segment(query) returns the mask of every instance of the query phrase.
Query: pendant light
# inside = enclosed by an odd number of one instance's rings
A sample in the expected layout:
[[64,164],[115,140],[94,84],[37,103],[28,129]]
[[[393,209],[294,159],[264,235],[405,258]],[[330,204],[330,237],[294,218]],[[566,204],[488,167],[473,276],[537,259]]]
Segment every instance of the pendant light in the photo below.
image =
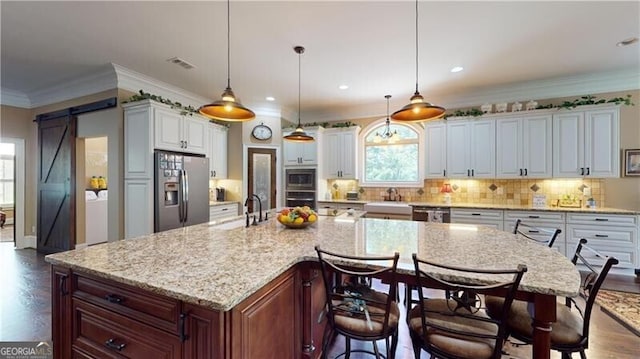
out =
[[415,122],[433,120],[443,117],[446,110],[442,107],[434,105],[425,101],[423,97],[418,90],[418,0],[416,0],[415,8],[416,6],[416,31],[415,35],[416,47],[416,82],[415,93],[410,99],[410,103],[405,106],[391,115],[391,118],[396,121],[411,122]]
[[298,105],[298,124],[296,129],[288,135],[284,136],[283,139],[288,141],[297,142],[310,142],[315,141],[313,137],[305,132],[301,125],[300,115],[301,113],[300,104],[301,82],[301,54],[304,53],[305,48],[301,46],[295,46],[294,50],[298,55],[299,64]]
[[230,86],[230,6],[229,4],[230,0],[227,0],[227,86],[225,90],[221,95],[221,99],[210,104],[204,105],[199,108],[199,113],[211,119],[233,122],[249,121],[255,118],[255,113],[241,104],[237,99]]
[[397,131],[391,132],[390,128],[389,109],[389,99],[393,96],[389,95],[385,95],[387,102],[387,115],[385,123],[385,127],[381,136],[377,131],[373,139],[373,143],[379,143],[385,140],[390,144],[396,143],[399,138]]

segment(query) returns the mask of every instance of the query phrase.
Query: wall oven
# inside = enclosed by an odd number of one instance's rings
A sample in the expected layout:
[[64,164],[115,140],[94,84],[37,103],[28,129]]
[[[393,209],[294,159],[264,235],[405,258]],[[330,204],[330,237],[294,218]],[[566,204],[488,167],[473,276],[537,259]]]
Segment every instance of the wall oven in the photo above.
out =
[[287,207],[308,206],[314,209],[316,208],[316,169],[311,168],[303,169],[298,168],[294,169],[285,169],[285,203]]

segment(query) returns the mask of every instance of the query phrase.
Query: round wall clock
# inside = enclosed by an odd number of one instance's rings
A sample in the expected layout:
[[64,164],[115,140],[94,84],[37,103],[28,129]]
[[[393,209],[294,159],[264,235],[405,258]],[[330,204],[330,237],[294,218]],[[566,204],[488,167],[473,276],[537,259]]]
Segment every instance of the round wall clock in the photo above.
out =
[[272,132],[271,128],[261,123],[253,128],[252,132],[252,136],[257,139],[260,140],[267,140],[271,138],[272,136]]

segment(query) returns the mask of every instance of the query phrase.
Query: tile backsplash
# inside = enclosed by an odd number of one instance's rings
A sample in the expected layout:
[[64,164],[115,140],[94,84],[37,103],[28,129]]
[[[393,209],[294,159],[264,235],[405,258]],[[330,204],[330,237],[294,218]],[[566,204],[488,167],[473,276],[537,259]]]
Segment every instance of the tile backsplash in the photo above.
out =
[[[494,204],[509,205],[522,205],[527,206],[532,204],[534,194],[541,194],[546,196],[546,202],[548,206],[555,205],[557,200],[567,195],[583,201],[583,206],[587,198],[593,198],[599,207],[605,206],[604,179],[529,179],[525,180],[513,179],[486,179],[478,180],[456,179],[446,180],[438,179],[436,180],[425,180],[422,188],[409,188],[397,187],[398,192],[402,197],[402,201],[413,202],[444,202],[444,194],[439,192],[445,183],[450,184],[453,190],[451,194],[451,203],[460,203]],[[388,187],[359,187],[358,181],[352,180],[327,180],[327,186],[332,192],[333,198],[344,199],[347,191],[356,190],[360,192],[360,199],[371,201],[380,201],[387,192]],[[584,196],[590,192],[591,196]],[[319,198],[323,198],[321,193]]]

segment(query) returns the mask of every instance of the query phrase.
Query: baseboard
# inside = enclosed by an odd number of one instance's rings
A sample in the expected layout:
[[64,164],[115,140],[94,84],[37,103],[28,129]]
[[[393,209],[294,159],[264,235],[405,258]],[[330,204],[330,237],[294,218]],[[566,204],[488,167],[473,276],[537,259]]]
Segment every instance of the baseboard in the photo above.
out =
[[37,237],[32,235],[27,235],[29,236],[24,236],[24,240],[23,242],[24,246],[20,247],[19,246],[20,243],[16,242],[16,248],[19,249],[30,248],[37,249]]
[[87,243],[79,243],[81,244],[76,244],[75,247],[76,250],[86,248],[89,246]]

